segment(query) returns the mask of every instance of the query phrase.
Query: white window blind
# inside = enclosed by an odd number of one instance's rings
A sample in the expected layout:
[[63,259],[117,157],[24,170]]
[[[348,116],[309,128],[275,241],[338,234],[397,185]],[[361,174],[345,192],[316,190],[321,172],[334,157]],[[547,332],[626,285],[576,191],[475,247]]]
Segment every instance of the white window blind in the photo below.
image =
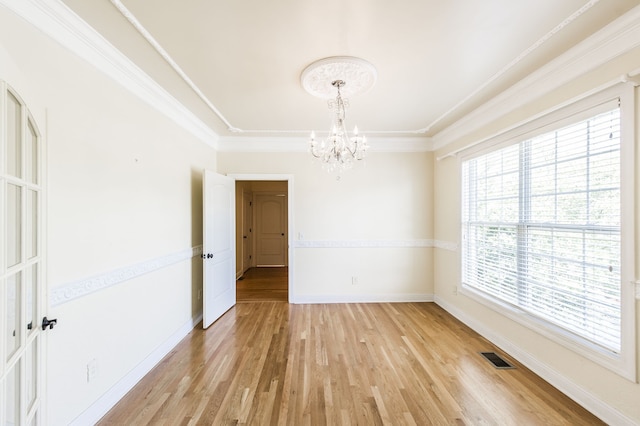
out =
[[463,284],[511,306],[564,329],[609,351],[619,353],[621,349],[621,282],[620,107],[609,105],[609,109],[572,124],[462,162],[462,244]]

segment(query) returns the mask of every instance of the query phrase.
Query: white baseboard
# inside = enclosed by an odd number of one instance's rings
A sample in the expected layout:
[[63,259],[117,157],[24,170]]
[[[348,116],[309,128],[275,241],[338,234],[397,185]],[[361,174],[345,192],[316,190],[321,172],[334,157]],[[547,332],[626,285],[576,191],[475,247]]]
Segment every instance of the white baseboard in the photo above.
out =
[[202,319],[202,312],[197,317],[187,322],[133,369],[86,410],[69,424],[75,426],[82,426],[96,423],[112,408],[148,373],[188,334],[199,324]]
[[294,301],[290,301],[290,303],[299,304],[317,304],[354,303],[386,303],[419,302],[434,302],[434,294],[348,294],[342,295],[320,294],[318,295],[297,295]]
[[504,337],[485,325],[468,315],[463,311],[450,304],[440,297],[436,296],[434,301],[449,313],[513,357],[528,368],[606,423],[612,425],[636,425],[637,423],[563,375]]

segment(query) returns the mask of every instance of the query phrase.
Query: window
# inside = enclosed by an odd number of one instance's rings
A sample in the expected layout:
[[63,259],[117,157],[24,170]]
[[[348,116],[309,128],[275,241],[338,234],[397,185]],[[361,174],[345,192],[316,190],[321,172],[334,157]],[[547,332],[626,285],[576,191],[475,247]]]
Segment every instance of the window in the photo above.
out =
[[622,207],[633,209],[633,204],[622,203],[621,180],[622,171],[621,116],[619,98],[560,121],[554,120],[541,131],[532,133],[462,161],[462,287],[477,296],[500,306],[520,321],[579,344],[599,357],[609,358],[615,366],[630,345],[622,339],[630,333],[623,331],[624,302],[622,269],[623,245]]

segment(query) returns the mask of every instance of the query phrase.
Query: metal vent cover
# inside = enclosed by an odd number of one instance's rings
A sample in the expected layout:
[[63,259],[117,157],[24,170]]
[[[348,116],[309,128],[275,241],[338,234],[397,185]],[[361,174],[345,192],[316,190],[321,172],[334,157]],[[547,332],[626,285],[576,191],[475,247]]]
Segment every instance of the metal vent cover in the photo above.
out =
[[479,352],[483,357],[493,364],[495,368],[500,369],[515,369],[515,367],[502,358],[494,352]]

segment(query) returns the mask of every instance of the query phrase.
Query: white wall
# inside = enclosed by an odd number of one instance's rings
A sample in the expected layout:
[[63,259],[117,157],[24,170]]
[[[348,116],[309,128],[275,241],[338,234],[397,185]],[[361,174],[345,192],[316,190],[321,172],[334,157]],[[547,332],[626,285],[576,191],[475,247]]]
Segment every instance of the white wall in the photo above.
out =
[[[52,307],[47,302],[43,314],[58,319],[58,326],[47,333],[48,351],[46,359],[48,424],[59,425],[72,422],[170,338],[197,319],[201,311],[197,294],[201,286],[201,262],[188,256],[165,267],[155,267],[152,261],[199,246],[202,242],[201,171],[206,168],[215,170],[216,155],[215,151],[87,64],[0,6],[0,77],[18,92],[33,112],[44,139],[47,169],[46,285],[48,293],[91,277],[123,280],[116,285]],[[97,363],[97,375],[91,382],[87,382],[87,364],[93,360]],[[146,273],[128,280],[124,268],[132,265]]]
[[[437,301],[486,336],[523,360],[546,379],[599,415],[608,416],[605,420],[614,424],[640,424],[640,385],[624,378],[592,362],[539,334],[491,310],[468,297],[456,292],[460,282],[459,251],[437,249],[434,256],[435,270],[434,282]],[[437,158],[455,149],[481,139],[509,126],[602,85],[640,66],[640,49],[636,49],[581,78],[521,108],[515,109],[505,116],[445,148],[435,153]],[[460,238],[460,195],[459,162],[455,156],[435,162],[435,188],[434,201],[435,239],[458,243]],[[636,222],[636,271],[640,270],[639,254],[640,230]],[[640,200],[640,183],[638,179],[638,161],[636,156],[636,201]],[[640,309],[636,300],[636,328],[640,331]],[[636,129],[640,129],[640,109],[636,107]],[[637,151],[639,143],[637,134],[635,144]],[[637,206],[634,217],[639,216]]]
[[[342,174],[338,181],[335,174],[328,174],[307,153],[242,153],[218,152],[218,173],[241,174],[284,174],[293,175],[294,188],[293,192],[294,210],[289,219],[294,221],[295,231],[293,238],[297,247],[294,252],[293,261],[296,302],[368,301],[375,300],[429,300],[433,296],[432,271],[432,247],[413,247],[433,238],[432,201],[432,173],[433,157],[431,153],[395,153],[373,152],[365,162]],[[358,247],[326,248],[317,246],[325,244],[354,246]],[[358,284],[352,285],[352,277],[357,277]]]

